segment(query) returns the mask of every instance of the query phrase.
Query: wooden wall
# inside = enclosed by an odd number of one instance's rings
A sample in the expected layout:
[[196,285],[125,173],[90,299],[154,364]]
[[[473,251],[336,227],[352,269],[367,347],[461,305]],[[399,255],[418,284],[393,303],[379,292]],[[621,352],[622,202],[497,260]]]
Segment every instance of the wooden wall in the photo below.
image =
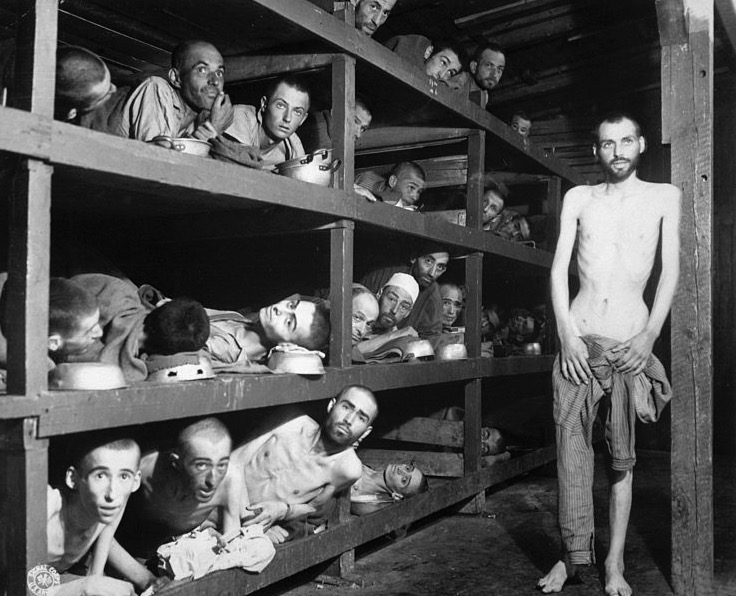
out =
[[736,403],[734,399],[734,388],[736,384],[736,354],[735,302],[736,261],[733,256],[736,245],[734,222],[736,211],[736,169],[733,163],[736,152],[736,110],[736,78],[732,76],[715,81],[714,140],[714,306],[714,450],[718,453],[736,454]]

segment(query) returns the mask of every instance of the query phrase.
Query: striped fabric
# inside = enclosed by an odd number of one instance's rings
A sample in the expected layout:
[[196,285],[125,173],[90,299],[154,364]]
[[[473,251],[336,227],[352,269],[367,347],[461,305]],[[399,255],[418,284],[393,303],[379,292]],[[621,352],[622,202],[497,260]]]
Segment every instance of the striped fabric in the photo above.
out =
[[624,471],[633,468],[636,458],[634,446],[636,417],[645,422],[655,422],[671,398],[671,388],[662,364],[655,356],[651,356],[643,373],[636,375],[617,373],[611,363],[617,356],[609,351],[620,341],[594,335],[582,337],[588,347],[589,355],[588,363],[595,378],[590,383],[578,386],[566,380],[561,373],[559,355],[555,360],[553,371],[554,399],[554,417],[556,426],[559,522],[564,551],[572,564],[583,565],[593,562],[594,525],[592,492],[594,455],[592,445],[592,430],[600,404],[604,403],[605,438],[613,470]]

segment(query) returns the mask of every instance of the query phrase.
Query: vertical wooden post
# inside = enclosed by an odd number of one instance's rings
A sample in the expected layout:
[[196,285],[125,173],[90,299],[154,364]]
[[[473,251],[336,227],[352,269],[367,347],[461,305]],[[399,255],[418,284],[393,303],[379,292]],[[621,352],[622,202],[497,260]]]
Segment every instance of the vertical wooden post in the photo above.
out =
[[[29,158],[22,161],[16,172],[11,202],[7,293],[8,393],[20,395],[38,395],[47,385],[48,287],[50,251],[51,166]],[[47,562],[46,520],[46,493],[48,461],[48,441],[37,439],[36,419],[20,419],[0,422],[0,523],[0,593],[26,595],[26,574],[33,566]],[[27,9],[18,27],[17,39],[15,92],[11,105],[51,118],[54,112],[55,56],[57,37],[57,0],[22,1],[21,9]]]
[[0,547],[0,593],[12,596],[22,596],[26,594],[26,575],[29,570],[47,561],[46,512],[46,497],[48,470],[48,440],[36,439],[36,419],[24,419],[0,421],[0,476],[3,480],[0,484],[0,525],[3,529]]
[[331,366],[343,367],[350,365],[352,345],[351,337],[352,294],[354,221],[346,220],[341,220],[337,227],[331,228],[330,233],[331,242],[330,295],[331,308],[330,313],[331,328],[329,361]]
[[332,106],[331,110],[332,122],[332,129],[331,134],[333,149],[333,159],[340,159],[343,163],[333,176],[333,188],[352,190],[354,178],[354,148],[355,144],[354,131],[354,116],[353,112],[355,99],[355,58],[345,55],[338,55],[333,59],[332,68]]
[[658,0],[657,5],[662,51],[662,96],[663,142],[671,142],[672,183],[683,191],[681,235],[681,273],[678,293],[672,307],[672,381],[674,397],[672,405],[672,585],[677,596],[713,595],[712,431],[712,289],[711,285],[712,199],[713,31],[713,1],[707,0]]
[[[482,229],[482,223],[485,152],[485,131],[472,131],[468,137],[468,167],[466,217],[466,226],[475,229]],[[467,291],[466,304],[466,320],[465,341],[470,359],[480,357],[480,328],[482,301],[483,269],[482,253],[469,254],[466,260],[465,275]],[[469,474],[479,471],[481,464],[481,425],[482,403],[482,379],[473,379],[465,385],[464,447],[463,452],[464,474]],[[485,493],[481,492],[463,508],[461,512],[476,514],[482,513],[485,503]]]

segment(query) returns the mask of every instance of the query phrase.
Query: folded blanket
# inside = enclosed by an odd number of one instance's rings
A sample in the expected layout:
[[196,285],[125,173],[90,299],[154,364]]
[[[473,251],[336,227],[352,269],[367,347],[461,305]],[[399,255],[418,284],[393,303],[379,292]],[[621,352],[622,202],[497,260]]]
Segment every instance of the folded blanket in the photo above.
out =
[[260,524],[255,524],[250,526],[240,528],[236,535],[223,537],[227,544],[220,548],[216,537],[207,531],[196,531],[179,538],[158,548],[157,555],[167,574],[174,579],[199,578],[213,571],[239,567],[249,572],[259,573],[270,563],[275,554],[275,549],[270,539],[266,537]]
[[148,373],[145,361],[138,356],[138,344],[143,331],[144,319],[151,309],[144,306],[138,294],[138,288],[131,281],[102,274],[81,274],[72,278],[97,297],[100,310],[100,324],[103,330],[103,342],[97,360],[117,364],[122,368],[126,381],[133,382],[144,380]]

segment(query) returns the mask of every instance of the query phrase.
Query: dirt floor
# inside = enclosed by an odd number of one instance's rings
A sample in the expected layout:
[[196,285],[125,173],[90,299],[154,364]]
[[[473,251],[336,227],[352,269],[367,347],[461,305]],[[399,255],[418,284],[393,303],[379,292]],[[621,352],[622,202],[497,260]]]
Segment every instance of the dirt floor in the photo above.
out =
[[[534,594],[536,582],[558,558],[558,543],[556,521],[556,479],[543,471],[530,474],[513,483],[487,493],[485,512],[482,516],[459,515],[447,512],[410,529],[408,536],[395,540],[383,538],[358,551],[353,581],[335,585],[314,581],[318,571],[304,574],[258,594],[265,596],[417,596],[421,595],[512,596]],[[668,583],[670,563],[670,491],[669,460],[666,454],[640,454],[635,474],[633,507],[626,552],[627,578],[637,596],[665,596],[673,593]],[[716,596],[736,596],[736,474],[732,462],[715,468],[716,525]],[[608,541],[607,512],[607,483],[602,457],[597,462],[595,487],[597,558],[602,563]],[[594,571],[584,584],[567,586],[563,593],[570,596],[604,594],[598,575]]]

